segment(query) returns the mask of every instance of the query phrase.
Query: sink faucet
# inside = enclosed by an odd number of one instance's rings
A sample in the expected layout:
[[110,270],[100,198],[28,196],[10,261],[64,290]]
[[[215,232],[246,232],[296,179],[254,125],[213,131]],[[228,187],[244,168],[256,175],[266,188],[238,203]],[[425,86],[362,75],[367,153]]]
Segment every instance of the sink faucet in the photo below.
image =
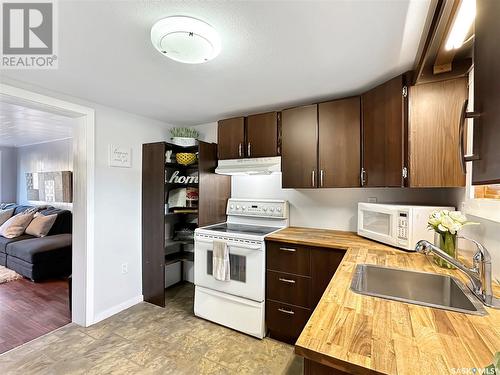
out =
[[427,254],[433,253],[453,265],[467,275],[470,280],[469,288],[478,299],[486,306],[494,308],[500,308],[500,299],[494,297],[492,287],[491,257],[486,248],[478,242],[464,236],[458,237],[467,240],[475,244],[477,250],[473,257],[473,267],[469,268],[456,259],[452,257],[438,247],[426,240],[422,240],[417,243],[415,250],[420,253]]

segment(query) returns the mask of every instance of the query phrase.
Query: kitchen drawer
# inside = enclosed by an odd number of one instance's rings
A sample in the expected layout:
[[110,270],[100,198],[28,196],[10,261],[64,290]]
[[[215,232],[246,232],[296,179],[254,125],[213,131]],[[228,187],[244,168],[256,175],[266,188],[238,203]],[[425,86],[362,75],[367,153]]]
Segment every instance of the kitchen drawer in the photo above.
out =
[[310,276],[310,251],[308,248],[300,246],[277,242],[267,242],[266,247],[266,259],[267,269],[280,272],[292,273],[297,275]]
[[271,337],[292,344],[294,344],[302,331],[310,316],[312,311],[308,309],[288,304],[270,300],[266,300],[266,324]]
[[310,277],[301,276],[290,274],[277,272],[267,270],[267,289],[266,298],[277,301],[284,302],[295,305],[309,308],[311,304],[311,295],[310,291],[311,281]]

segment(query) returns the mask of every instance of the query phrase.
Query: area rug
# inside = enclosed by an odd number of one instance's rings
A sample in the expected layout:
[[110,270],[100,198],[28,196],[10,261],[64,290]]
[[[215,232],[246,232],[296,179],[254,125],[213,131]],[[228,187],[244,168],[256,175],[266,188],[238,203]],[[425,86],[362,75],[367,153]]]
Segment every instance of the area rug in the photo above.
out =
[[7,268],[3,266],[0,266],[0,284],[6,283],[15,280],[22,279],[23,277],[14,271]]

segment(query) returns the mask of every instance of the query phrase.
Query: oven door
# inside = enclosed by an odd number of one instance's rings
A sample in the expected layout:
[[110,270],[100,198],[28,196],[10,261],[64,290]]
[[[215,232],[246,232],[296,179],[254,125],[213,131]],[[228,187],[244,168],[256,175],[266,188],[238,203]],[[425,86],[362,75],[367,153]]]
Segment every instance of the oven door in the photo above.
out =
[[195,238],[195,275],[194,280],[196,285],[232,295],[247,298],[259,302],[264,301],[265,295],[265,255],[263,242],[249,241],[226,241],[229,247],[230,261],[230,281],[222,281],[216,280],[213,276],[212,271],[213,239],[197,235]]
[[397,209],[390,207],[385,207],[381,205],[373,206],[367,204],[359,203],[358,208],[358,234],[365,237],[387,244],[394,246],[398,246],[397,239]]

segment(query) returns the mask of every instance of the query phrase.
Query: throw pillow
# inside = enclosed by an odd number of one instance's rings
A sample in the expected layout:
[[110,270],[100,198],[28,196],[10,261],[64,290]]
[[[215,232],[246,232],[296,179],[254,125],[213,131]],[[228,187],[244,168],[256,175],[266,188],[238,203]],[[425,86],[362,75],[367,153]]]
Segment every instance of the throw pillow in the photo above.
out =
[[26,214],[21,213],[12,217],[0,226],[0,235],[6,238],[15,238],[20,236],[23,234],[33,218],[33,213]]
[[57,217],[57,214],[48,215],[46,216],[40,213],[36,213],[33,218],[33,219],[26,229],[24,233],[38,237],[45,237],[48,233],[52,227]]
[[0,210],[0,225],[1,225],[11,218],[14,212],[14,208],[10,209],[6,209]]

